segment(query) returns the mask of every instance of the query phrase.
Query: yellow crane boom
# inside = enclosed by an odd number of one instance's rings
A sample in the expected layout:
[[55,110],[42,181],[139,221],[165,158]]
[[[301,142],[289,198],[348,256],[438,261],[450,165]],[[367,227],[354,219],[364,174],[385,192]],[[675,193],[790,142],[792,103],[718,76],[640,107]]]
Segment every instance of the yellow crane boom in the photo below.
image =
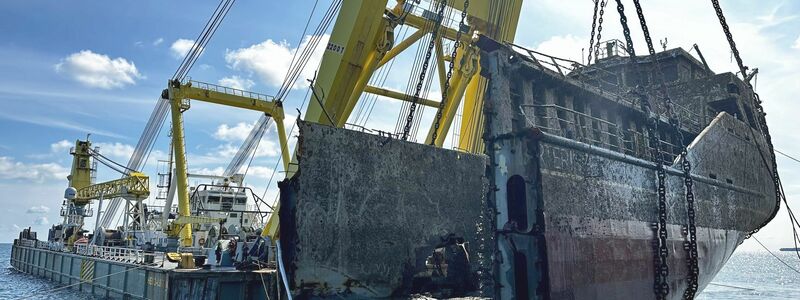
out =
[[82,205],[87,203],[92,200],[103,198],[108,199],[119,197],[129,199],[146,199],[149,195],[149,177],[143,173],[133,172],[129,176],[119,179],[92,185],[77,189],[74,201],[77,205]]
[[[425,142],[441,148],[454,120],[459,106],[463,107],[461,127],[453,130],[459,130],[458,149],[474,153],[482,152],[482,109],[486,80],[480,77],[479,50],[474,41],[475,34],[479,33],[495,40],[513,42],[523,0],[471,0],[465,9],[466,1],[453,0],[446,4],[452,8],[461,11],[466,10],[465,20],[468,24],[459,28],[460,24],[446,24],[447,20],[437,20],[435,13],[424,8],[417,1],[397,0],[393,7],[387,8],[388,0],[349,0],[343,1],[312,88],[310,103],[304,115],[304,120],[339,127],[344,127],[363,93],[375,94],[402,101],[412,101],[412,95],[369,84],[376,71],[434,30],[430,22],[442,22],[435,40],[435,53],[431,58],[437,67],[439,85],[443,91],[445,86],[449,87],[441,102],[428,99],[419,99],[417,104],[435,108],[442,117],[438,124],[431,124]],[[280,206],[278,202],[261,235],[277,239],[279,230],[278,213]],[[407,25],[416,31],[401,41],[394,43],[395,28],[401,25]],[[450,53],[444,53],[443,44],[445,40],[453,41],[459,39],[455,57]],[[452,76],[447,78],[445,64],[454,62]],[[296,171],[293,164],[287,171],[287,178]],[[439,5],[441,0],[430,0]]]
[[[179,218],[186,218],[191,216],[189,197],[188,180],[183,121],[182,113],[190,108],[190,99],[222,105],[263,112],[274,119],[277,129],[284,168],[287,169],[290,161],[287,138],[284,126],[284,113],[281,101],[275,100],[271,96],[195,81],[180,82],[176,80],[168,82],[168,87],[163,93],[162,97],[170,100],[171,109],[172,133],[172,142],[175,161],[175,169],[177,180],[178,210]],[[192,245],[192,234],[191,224],[187,224],[182,227],[179,235],[181,247],[188,247]]]

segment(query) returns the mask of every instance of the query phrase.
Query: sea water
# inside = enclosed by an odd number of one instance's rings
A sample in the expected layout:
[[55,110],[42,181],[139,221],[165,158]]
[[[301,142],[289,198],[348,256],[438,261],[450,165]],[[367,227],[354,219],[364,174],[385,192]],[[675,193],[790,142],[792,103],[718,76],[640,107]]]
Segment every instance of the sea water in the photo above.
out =
[[[765,300],[780,299],[800,299],[800,274],[792,270],[766,252],[736,252],[712,282],[697,298],[702,300],[741,299],[761,299]],[[11,244],[0,244],[0,299],[19,299],[28,297],[32,299],[97,299],[88,294],[69,289],[59,289],[63,286],[47,280],[13,270],[10,264]],[[781,259],[796,269],[800,270],[800,259],[792,252],[775,252]]]

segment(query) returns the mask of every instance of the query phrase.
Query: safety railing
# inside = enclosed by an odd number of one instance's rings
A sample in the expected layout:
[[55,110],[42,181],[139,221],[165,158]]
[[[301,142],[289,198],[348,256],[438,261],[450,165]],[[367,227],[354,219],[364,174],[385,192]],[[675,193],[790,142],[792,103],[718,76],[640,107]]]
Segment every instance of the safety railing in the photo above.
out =
[[17,243],[20,246],[28,247],[32,248],[36,248],[36,240],[20,239],[19,239]]
[[77,244],[75,247],[75,253],[79,255],[99,258],[109,260],[136,264],[155,263],[157,259],[155,258],[160,258],[159,262],[164,259],[164,254],[160,252],[148,252],[138,249],[102,246],[83,244]]
[[625,43],[617,39],[613,39],[602,42],[597,43],[594,48],[597,54],[597,60],[615,56],[629,56]]
[[510,46],[512,50],[518,53],[527,55],[534,63],[543,66],[564,76],[578,68],[584,67],[583,65],[575,61],[554,56],[533,50],[521,46],[513,43],[509,43],[508,46]]
[[[652,160],[647,137],[642,133],[628,128],[624,128],[616,123],[602,118],[554,104],[521,105],[523,112],[530,126],[539,128],[549,133],[630,155]],[[659,147],[664,155],[664,163],[670,164],[675,157],[680,154],[680,148],[668,141],[659,138]]]
[[243,97],[265,101],[273,101],[274,97],[269,95],[227,87],[219,85],[202,82],[194,80],[187,80],[187,82],[191,84],[191,86],[201,89],[230,95]]
[[[406,1],[403,9],[405,14],[410,14],[431,21],[438,21],[438,1],[435,2],[430,0],[421,0],[417,1]],[[451,12],[446,12],[441,23],[442,26],[455,30],[459,30],[461,11],[453,8]],[[456,18],[452,16],[458,16]]]
[[575,61],[554,56],[533,50],[509,42],[508,46],[515,52],[523,55],[536,64],[559,74],[564,78],[568,77],[583,84],[597,88],[600,92],[609,94],[619,101],[625,102],[629,105],[633,103],[624,93],[619,75],[603,69],[586,66]]

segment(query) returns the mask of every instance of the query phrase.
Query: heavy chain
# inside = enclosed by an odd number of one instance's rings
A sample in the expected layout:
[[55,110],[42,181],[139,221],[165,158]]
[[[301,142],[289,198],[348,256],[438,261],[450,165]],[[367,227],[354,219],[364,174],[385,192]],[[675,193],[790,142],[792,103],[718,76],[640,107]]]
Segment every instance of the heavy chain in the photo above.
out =
[[[771,160],[772,170],[772,177],[774,184],[776,200],[776,206],[769,218],[768,218],[754,230],[748,233],[747,237],[753,234],[772,220],[778,212],[783,194],[781,188],[781,181],[777,170],[777,166],[774,149],[770,132],[766,122],[765,113],[760,98],[753,88],[749,81],[744,80],[745,85],[752,93],[752,102],[756,107],[758,120],[755,121],[760,125],[762,133],[769,148],[770,154],[772,154]],[[747,68],[743,63],[733,38],[718,0],[711,0],[713,6],[715,10],[723,30],[743,77],[747,78]]]
[[[669,266],[667,262],[669,255],[667,244],[668,237],[667,233],[666,190],[666,174],[663,155],[661,150],[659,137],[657,135],[658,120],[652,110],[648,97],[643,93],[639,93],[640,101],[640,107],[648,119],[647,124],[647,129],[652,158],[656,165],[656,170],[658,182],[657,192],[658,196],[657,213],[657,222],[652,225],[657,237],[653,242],[654,260],[654,292],[657,300],[662,300],[667,298],[670,289],[668,280],[669,270]],[[631,58],[631,64],[635,59],[635,53],[632,40],[624,11],[624,7],[620,0],[616,0],[618,13],[619,13],[628,52]],[[643,20],[643,15],[640,15],[640,21]]]
[[616,0],[617,6],[617,10],[620,16],[620,20],[626,42],[627,50],[629,55],[633,60],[635,57],[635,52],[630,34],[629,28],[627,24],[627,19],[624,12],[624,7],[621,0]]
[[654,55],[655,53],[652,40],[650,36],[649,30],[645,20],[643,12],[639,0],[634,0],[634,2],[638,17],[640,21],[640,25],[641,25],[647,46],[648,46],[648,50],[651,55]]
[[423,88],[427,72],[435,43],[438,37],[438,34],[444,18],[444,11],[448,1],[441,1],[439,9],[437,14],[437,18],[427,50],[419,77],[419,80],[415,88],[415,92],[412,98],[412,102],[409,109],[409,114],[406,119],[406,123],[403,129],[402,139],[407,141],[413,122],[414,114],[418,103],[421,92]]
[[[598,24],[597,35],[597,40],[596,38],[598,45],[594,48],[595,54],[595,60],[596,62],[599,57],[599,44],[601,41],[601,37],[604,12],[604,9],[608,2],[608,0],[601,0],[600,7]],[[587,66],[589,64],[588,60],[587,62]]]
[[697,244],[695,220],[696,215],[694,206],[693,181],[691,174],[691,163],[687,160],[688,149],[683,143],[684,139],[681,131],[679,121],[674,113],[673,104],[667,90],[663,73],[660,67],[659,63],[644,15],[639,0],[633,0],[648,49],[649,53],[653,59],[656,72],[660,80],[661,89],[663,94],[666,113],[675,132],[682,144],[681,157],[684,180],[684,185],[686,193],[687,217],[687,225],[684,230],[688,240],[683,244],[687,255],[687,265],[688,269],[687,288],[684,293],[684,299],[694,299],[698,288],[698,280],[699,274]]
[[653,224],[654,231],[656,232],[657,238],[654,242],[654,290],[657,299],[661,300],[665,299],[669,293],[669,286],[668,282],[669,268],[667,261],[669,255],[669,251],[667,247],[667,232],[666,228],[667,224],[666,201],[666,172],[663,163],[663,155],[660,149],[660,141],[657,135],[657,125],[658,121],[651,109],[648,99],[643,93],[640,98],[641,108],[648,117],[647,128],[649,139],[649,145],[651,149],[651,155],[653,160],[657,166],[656,170],[658,182],[657,192],[658,196],[657,213],[657,222]]
[[684,299],[694,299],[698,289],[698,281],[699,273],[698,260],[697,239],[695,223],[695,217],[696,215],[694,206],[695,198],[693,192],[693,180],[691,176],[691,164],[688,159],[687,154],[687,149],[685,146],[681,153],[681,158],[684,177],[684,183],[686,190],[686,197],[688,224],[685,229],[688,235],[688,241],[684,243],[684,248],[687,252],[687,260],[689,276],[687,280],[687,288],[684,293]]
[[[594,0],[593,18],[592,21],[590,37],[590,42],[588,50],[588,55],[586,63],[587,67],[591,62],[593,51],[595,35],[596,26],[598,15],[598,9],[600,0]],[[598,43],[600,42],[599,40]]]
[[462,29],[464,28],[467,14],[467,10],[469,6],[469,0],[464,0],[464,7],[462,11],[458,30],[456,34],[448,70],[446,76],[443,88],[442,86],[442,100],[440,101],[436,116],[435,115],[434,128],[431,140],[430,145],[434,145],[439,132],[440,124],[443,110],[447,100],[448,92],[449,94],[450,83],[457,55],[457,51],[461,44]]

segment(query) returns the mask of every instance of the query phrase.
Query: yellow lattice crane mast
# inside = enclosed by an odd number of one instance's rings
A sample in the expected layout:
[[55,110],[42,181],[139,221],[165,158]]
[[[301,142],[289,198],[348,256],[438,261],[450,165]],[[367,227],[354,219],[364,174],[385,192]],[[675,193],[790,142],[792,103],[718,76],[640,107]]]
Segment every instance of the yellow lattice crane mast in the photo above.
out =
[[141,202],[149,196],[149,176],[139,172],[130,172],[120,179],[95,184],[91,184],[95,169],[93,159],[102,158],[92,147],[91,143],[88,139],[83,141],[77,140],[70,152],[73,157],[71,172],[68,177],[69,185],[65,193],[66,201],[61,213],[64,219],[65,234],[69,228],[71,233],[66,238],[66,245],[72,245],[79,238],[84,221],[84,218],[92,215],[92,211],[85,207],[93,200],[111,199],[120,197],[138,204],[137,214],[142,215]]
[[192,243],[192,222],[185,221],[191,218],[189,195],[188,180],[183,121],[182,113],[190,108],[190,99],[222,105],[263,112],[274,119],[277,129],[284,169],[287,169],[290,161],[286,134],[284,126],[284,115],[282,102],[275,100],[270,96],[196,81],[170,81],[162,94],[162,98],[169,99],[171,107],[172,135],[172,141],[174,157],[178,200],[178,218],[175,224],[181,224],[179,239],[180,247],[190,247]]
[[76,194],[73,203],[86,205],[89,201],[104,198],[110,199],[114,198],[137,199],[146,199],[149,195],[149,177],[143,173],[137,172],[131,172],[128,176],[118,179],[106,182],[90,185],[76,190]]
[[[435,39],[435,52],[431,57],[437,67],[439,85],[446,94],[441,101],[417,98],[417,104],[435,108],[442,119],[430,125],[425,142],[441,147],[453,123],[459,106],[463,107],[461,127],[454,129],[459,131],[457,148],[467,152],[478,153],[483,152],[482,135],[483,120],[482,115],[483,96],[486,88],[486,79],[480,77],[479,50],[475,43],[477,33],[502,42],[513,42],[523,0],[452,0],[444,3],[457,11],[452,15],[458,15],[466,9],[464,26],[439,18],[437,12],[422,7],[418,1],[397,0],[393,7],[387,8],[388,0],[349,0],[343,2],[321,62],[318,75],[315,79],[308,108],[303,116],[305,121],[342,127],[346,124],[363,93],[375,94],[402,101],[412,101],[412,95],[369,84],[376,71],[436,29],[435,23],[440,24]],[[279,202],[263,230],[263,235],[276,239],[279,231],[278,213]],[[401,25],[406,25],[416,30],[402,41],[394,42],[395,28]],[[457,37],[459,41],[455,57],[450,53],[444,53],[443,44],[445,40],[454,41]],[[453,61],[452,77],[447,77],[446,64]],[[293,163],[287,171],[287,178],[297,171]],[[433,0],[432,7],[441,7],[441,0]]]

